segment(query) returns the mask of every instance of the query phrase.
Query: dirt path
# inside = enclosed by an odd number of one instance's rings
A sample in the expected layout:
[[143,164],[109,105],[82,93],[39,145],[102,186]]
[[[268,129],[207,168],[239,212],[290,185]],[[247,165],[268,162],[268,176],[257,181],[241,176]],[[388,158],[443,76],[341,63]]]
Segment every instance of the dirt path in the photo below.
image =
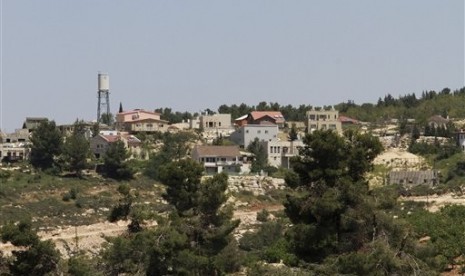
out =
[[456,196],[452,194],[446,194],[442,195],[421,196],[403,197],[399,198],[400,201],[409,201],[426,202],[430,205],[426,208],[431,212],[435,212],[446,205],[450,204],[465,205],[465,196]]

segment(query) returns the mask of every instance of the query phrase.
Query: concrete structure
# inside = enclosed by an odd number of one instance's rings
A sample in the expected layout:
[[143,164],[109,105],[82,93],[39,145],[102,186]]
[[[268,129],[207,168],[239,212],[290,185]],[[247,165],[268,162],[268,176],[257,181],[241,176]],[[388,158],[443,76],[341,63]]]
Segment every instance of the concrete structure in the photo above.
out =
[[29,146],[25,143],[3,143],[1,144],[0,145],[0,161],[11,162],[15,162],[25,160],[29,158],[29,155],[30,151]]
[[149,132],[147,133],[158,131],[164,132],[167,131],[169,122],[160,119],[160,113],[151,112],[140,109],[135,109],[135,110],[118,113],[116,116],[116,128],[121,131],[126,131],[131,133],[144,132]]
[[243,164],[241,158],[241,154],[238,146],[205,146],[197,145],[192,152],[192,158],[200,163],[204,165],[205,169],[208,174],[212,174],[224,172],[233,173],[237,173],[241,172],[241,168]]
[[389,185],[396,184],[407,186],[424,185],[433,186],[437,184],[439,180],[437,171],[429,170],[427,171],[392,171],[389,173],[389,177],[388,181]]
[[29,129],[16,129],[14,133],[2,134],[2,139],[3,143],[22,143],[29,142],[31,134]]
[[267,150],[268,163],[272,166],[278,167],[290,168],[290,159],[295,156],[299,155],[299,148],[304,146],[304,143],[300,140],[296,140],[294,141],[266,141],[262,142]]
[[[62,134],[65,138],[70,136],[74,134],[75,124],[62,124],[64,125],[59,125],[58,128]],[[84,137],[88,140],[93,136],[93,132],[94,126],[97,123],[89,122],[82,122],[82,123],[84,130]],[[105,129],[109,128],[107,126],[103,124],[99,124],[99,130]]]
[[201,115],[199,118],[199,123],[200,129],[205,130],[223,129],[227,129],[232,128],[231,118],[231,114],[214,114],[212,115]]
[[339,115],[338,111],[333,108],[330,110],[316,110],[312,108],[312,110],[306,112],[308,133],[310,133],[315,130],[333,130],[342,135],[342,126],[339,120]]
[[190,120],[189,121],[189,128],[192,129],[200,129],[200,118],[196,117],[197,118],[194,118]]
[[26,119],[24,123],[23,124],[23,129],[27,129],[30,133],[31,132],[35,129],[43,122],[48,122],[48,118],[42,117],[26,117]]
[[125,147],[130,154],[130,158],[140,158],[144,159],[148,158],[148,154],[143,154],[143,151],[141,147],[142,143],[140,140],[133,135],[126,133],[119,133],[107,132],[109,133],[100,134],[90,139],[90,147],[91,151],[95,156],[97,158],[102,158],[106,153],[110,145],[118,141],[122,141],[124,143]]
[[98,76],[98,97],[97,118],[97,122],[101,122],[101,116],[104,114],[110,114],[109,89],[109,78],[108,74],[104,73],[99,73]]
[[234,132],[230,136],[230,140],[236,144],[240,145],[242,147],[246,148],[251,142],[257,138],[261,141],[273,141],[277,140],[278,130],[278,125],[266,125],[248,124],[239,128]]

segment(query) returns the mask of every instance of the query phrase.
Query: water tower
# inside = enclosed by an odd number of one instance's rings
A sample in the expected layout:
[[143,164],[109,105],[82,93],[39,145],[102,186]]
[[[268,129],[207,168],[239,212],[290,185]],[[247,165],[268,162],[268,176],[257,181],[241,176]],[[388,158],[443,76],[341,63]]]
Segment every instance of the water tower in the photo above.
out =
[[[97,118],[97,122],[101,123],[101,118],[102,114],[110,114],[109,89],[109,77],[107,73],[100,73],[99,71],[98,76],[98,99]],[[103,111],[104,113],[101,112]]]

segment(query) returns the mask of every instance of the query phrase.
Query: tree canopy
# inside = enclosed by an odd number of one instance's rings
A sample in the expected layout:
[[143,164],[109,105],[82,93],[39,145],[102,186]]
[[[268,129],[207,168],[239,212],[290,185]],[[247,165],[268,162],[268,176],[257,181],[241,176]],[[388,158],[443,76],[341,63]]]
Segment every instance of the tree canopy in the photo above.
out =
[[57,164],[56,159],[62,152],[63,138],[54,121],[45,121],[40,123],[38,127],[33,131],[31,138],[31,151],[30,162],[33,167],[39,169],[46,170],[58,165]]

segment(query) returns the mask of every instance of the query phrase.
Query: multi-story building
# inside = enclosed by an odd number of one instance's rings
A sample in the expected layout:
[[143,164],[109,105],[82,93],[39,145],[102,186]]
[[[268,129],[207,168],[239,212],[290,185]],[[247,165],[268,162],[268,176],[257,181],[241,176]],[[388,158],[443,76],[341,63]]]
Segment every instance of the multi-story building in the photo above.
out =
[[212,115],[201,115],[199,118],[199,125],[202,130],[226,129],[232,128],[231,118],[231,114],[214,114]]
[[31,132],[35,129],[43,122],[48,122],[48,118],[42,117],[26,117],[26,119],[24,123],[23,124],[23,129],[27,129],[30,133]]
[[25,160],[29,158],[30,149],[29,148],[25,143],[21,143],[15,142],[17,143],[1,143],[0,146],[0,161],[13,162]]
[[230,140],[236,144],[242,147],[246,147],[253,141],[257,138],[261,141],[273,141],[277,140],[278,130],[278,126],[273,124],[270,125],[266,124],[262,125],[256,124],[248,124],[239,128],[230,135]]
[[192,152],[192,158],[200,163],[204,165],[205,169],[208,174],[225,172],[232,173],[237,173],[241,172],[241,168],[243,164],[240,151],[238,146],[221,146],[197,145]]
[[279,167],[290,168],[290,159],[295,156],[299,155],[299,148],[303,147],[304,143],[300,140],[290,141],[279,141],[273,140],[275,141],[266,141],[262,142],[264,146],[267,150],[268,164],[272,166]]
[[118,141],[122,141],[124,144],[126,149],[129,153],[131,158],[147,158],[148,154],[142,157],[142,147],[141,149],[142,142],[138,138],[133,135],[127,133],[123,133],[108,131],[106,132],[102,132],[98,135],[90,139],[90,147],[91,151],[95,156],[97,158],[102,158],[106,153],[110,145]]
[[169,122],[161,119],[159,113],[151,112],[140,109],[134,109],[136,110],[121,112],[116,115],[116,128],[121,131],[125,131],[133,133],[142,132],[151,132],[160,131],[164,132],[167,131]]
[[316,110],[312,108],[312,110],[306,112],[308,133],[310,133],[315,130],[331,130],[335,131],[340,134],[342,134],[342,126],[339,120],[339,115],[338,111],[333,108],[330,110]]

